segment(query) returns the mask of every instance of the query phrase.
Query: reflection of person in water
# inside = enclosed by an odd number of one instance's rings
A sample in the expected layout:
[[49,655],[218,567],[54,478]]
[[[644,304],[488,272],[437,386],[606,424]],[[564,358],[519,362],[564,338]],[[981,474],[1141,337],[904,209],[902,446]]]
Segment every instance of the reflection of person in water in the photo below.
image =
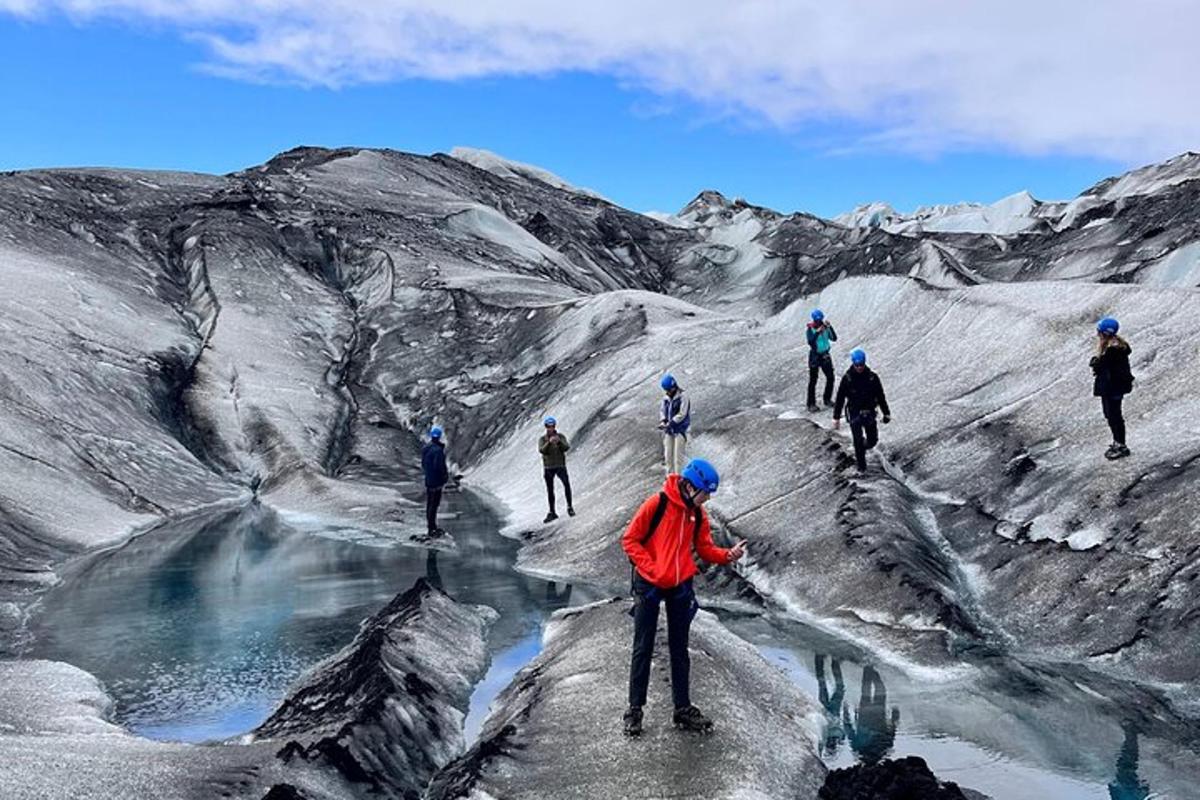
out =
[[427,551],[426,570],[426,578],[430,585],[440,590],[444,590],[442,578],[439,569],[437,561],[437,550],[431,549]]
[[871,665],[863,668],[860,698],[855,721],[851,723],[849,709],[843,709],[843,721],[851,747],[864,764],[870,765],[880,762],[893,748],[900,714],[898,708],[893,708],[889,719],[887,712],[886,689],[878,672]]
[[830,695],[825,674],[825,655],[818,653],[815,657],[815,671],[818,684],[819,700],[825,712],[827,724],[823,753],[827,756],[835,755],[840,744],[846,737],[845,730],[842,724],[841,714],[845,693],[845,686],[839,659],[831,659],[830,670],[834,680],[834,691]]
[[1139,750],[1138,745],[1138,732],[1135,724],[1127,723],[1124,727],[1124,741],[1117,760],[1115,781],[1108,785],[1111,800],[1146,800],[1150,796],[1149,785],[1139,780],[1138,773]]
[[546,584],[546,602],[547,608],[551,610],[563,608],[569,605],[572,589],[572,584],[565,584],[561,592],[558,591],[556,582],[551,581]]

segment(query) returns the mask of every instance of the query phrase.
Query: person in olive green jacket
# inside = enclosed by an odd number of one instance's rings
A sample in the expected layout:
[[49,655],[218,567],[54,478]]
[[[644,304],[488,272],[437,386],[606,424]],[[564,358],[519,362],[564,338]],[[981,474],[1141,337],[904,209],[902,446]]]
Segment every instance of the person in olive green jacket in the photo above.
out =
[[538,448],[542,456],[549,509],[544,522],[556,521],[554,481],[556,476],[563,483],[567,505],[567,511],[570,516],[575,516],[572,500],[572,491],[566,465],[566,453],[570,448],[567,438],[557,431],[555,417],[547,417],[544,422],[545,432],[539,439]]

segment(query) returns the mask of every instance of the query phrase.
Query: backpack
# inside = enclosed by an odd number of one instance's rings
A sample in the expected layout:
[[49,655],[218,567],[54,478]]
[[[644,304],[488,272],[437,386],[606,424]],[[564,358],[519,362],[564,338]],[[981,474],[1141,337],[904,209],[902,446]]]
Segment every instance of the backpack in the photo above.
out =
[[[646,535],[638,542],[644,546],[652,538],[664,515],[669,500],[665,492],[660,491],[658,495],[658,501],[650,521]],[[693,546],[699,535],[704,517],[704,511],[697,507],[694,519],[692,536]],[[631,559],[631,584],[636,576],[636,569]]]

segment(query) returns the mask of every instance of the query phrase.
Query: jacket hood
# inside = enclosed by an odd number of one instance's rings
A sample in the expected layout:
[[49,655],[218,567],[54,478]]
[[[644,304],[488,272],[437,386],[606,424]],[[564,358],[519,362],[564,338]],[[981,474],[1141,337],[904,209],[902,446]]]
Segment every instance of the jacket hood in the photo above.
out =
[[1110,342],[1106,344],[1105,349],[1123,350],[1127,352],[1131,352],[1131,348],[1127,341],[1116,335]]
[[662,490],[668,498],[669,502],[682,508],[687,509],[691,508],[682,496],[679,485],[681,480],[681,476],[677,474],[669,474],[663,485]]

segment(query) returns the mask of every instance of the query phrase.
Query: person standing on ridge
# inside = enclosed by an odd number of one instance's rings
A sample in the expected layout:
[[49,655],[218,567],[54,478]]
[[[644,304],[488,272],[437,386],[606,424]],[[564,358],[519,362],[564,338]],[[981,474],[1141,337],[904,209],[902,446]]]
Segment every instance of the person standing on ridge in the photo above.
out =
[[1106,458],[1113,460],[1129,456],[1130,451],[1126,444],[1126,432],[1122,409],[1123,396],[1132,391],[1134,381],[1129,362],[1131,347],[1122,337],[1118,336],[1119,324],[1115,318],[1103,318],[1097,325],[1098,353],[1089,360],[1094,376],[1093,394],[1101,399],[1103,413],[1112,433],[1113,442],[1105,453]]
[[554,479],[557,477],[562,483],[564,488],[568,514],[573,517],[576,513],[573,507],[571,486],[566,464],[566,452],[571,448],[567,438],[558,432],[555,417],[549,416],[544,419],[545,433],[539,438],[538,449],[542,456],[549,511],[543,521],[547,523],[556,520]]
[[844,408],[850,425],[855,451],[857,469],[861,473],[866,471],[866,451],[875,447],[878,441],[878,428],[876,422],[877,409],[882,412],[882,420],[885,425],[890,422],[890,412],[880,378],[866,365],[866,353],[861,349],[854,349],[850,355],[851,365],[839,383],[834,411],[834,429],[839,428]]
[[684,396],[683,390],[671,374],[667,374],[659,382],[665,394],[661,403],[659,428],[663,433],[664,455],[665,468],[668,475],[679,473],[683,466],[688,432],[690,425],[690,400]]
[[806,334],[809,351],[808,355],[809,377],[807,392],[807,411],[816,412],[820,410],[816,404],[816,390],[819,372],[823,372],[825,377],[823,400],[825,407],[832,406],[834,382],[833,363],[831,353],[831,343],[837,340],[837,335],[831,323],[827,322],[822,310],[816,309],[811,312],[812,321],[807,325]]
[[709,520],[703,506],[717,490],[720,476],[709,462],[695,458],[678,474],[668,475],[660,492],[643,502],[622,538],[622,547],[633,565],[632,580],[634,631],[629,688],[629,707],[623,716],[625,735],[636,736],[642,733],[643,709],[647,696],[660,604],[665,604],[674,710],[673,724],[680,729],[702,732],[712,729],[712,722],[690,702],[689,626],[698,608],[693,588],[693,577],[699,571],[692,557],[693,550],[705,562],[727,565],[743,557],[746,542],[742,541],[727,549],[714,545]]
[[422,453],[422,462],[426,491],[426,509],[427,531],[430,536],[442,535],[444,531],[437,526],[437,513],[442,498],[443,490],[449,479],[445,456],[444,433],[442,427],[434,425],[429,432],[429,441],[424,447]]

